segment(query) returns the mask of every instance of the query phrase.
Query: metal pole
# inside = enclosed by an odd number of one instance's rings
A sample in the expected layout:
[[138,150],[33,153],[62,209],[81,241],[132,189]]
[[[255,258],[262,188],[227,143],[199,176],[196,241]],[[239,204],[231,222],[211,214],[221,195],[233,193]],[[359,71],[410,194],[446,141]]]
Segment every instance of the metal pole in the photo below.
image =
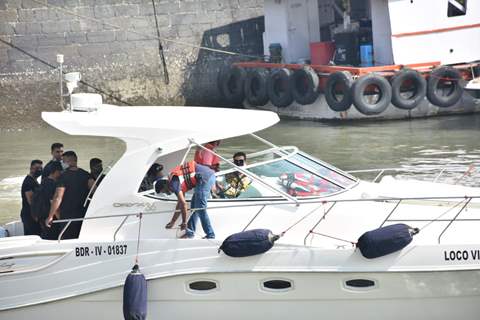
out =
[[63,98],[64,100],[63,89],[63,70],[64,56],[61,54],[57,54],[57,61],[59,64],[59,70],[60,96],[60,105],[63,111],[64,109],[65,111],[64,105]]

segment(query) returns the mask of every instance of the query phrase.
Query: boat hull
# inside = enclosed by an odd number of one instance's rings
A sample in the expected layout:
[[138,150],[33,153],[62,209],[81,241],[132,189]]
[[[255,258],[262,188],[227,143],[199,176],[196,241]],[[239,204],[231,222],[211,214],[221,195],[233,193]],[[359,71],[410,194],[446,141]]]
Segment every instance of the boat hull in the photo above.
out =
[[336,112],[330,109],[323,94],[319,96],[317,100],[312,104],[308,105],[301,105],[295,102],[284,108],[279,108],[273,105],[269,102],[267,105],[259,107],[244,105],[249,109],[259,109],[272,111],[278,113],[279,116],[286,118],[309,120],[358,120],[362,119],[371,120],[385,120],[404,119],[421,118],[437,116],[461,114],[468,114],[480,112],[480,99],[474,99],[469,93],[464,93],[459,102],[452,106],[447,108],[441,108],[433,105],[425,98],[414,110],[403,110],[396,107],[391,103],[386,110],[380,114],[367,116],[361,113],[352,105],[349,110],[342,112]]
[[[188,275],[152,279],[148,280],[148,319],[191,319],[191,316],[212,319],[290,319],[294,317],[301,319],[347,319],[351,317],[359,320],[404,319],[407,314],[410,319],[428,320],[433,319],[476,319],[480,311],[480,271],[460,271],[454,272],[443,271],[439,272],[344,273],[301,273],[297,272],[279,273],[260,272],[242,273],[220,273]],[[70,320],[96,318],[101,315],[102,319],[122,319],[122,286],[111,289],[53,302],[18,308],[0,312],[0,318],[13,320],[34,318],[63,319],[67,313]],[[290,289],[276,292],[262,288],[262,282],[270,279],[282,279],[291,281],[293,285]],[[200,279],[216,281],[218,287],[210,292],[194,292],[188,288],[188,283]],[[345,286],[346,279],[370,279],[375,282],[375,286],[371,288],[352,289]]]

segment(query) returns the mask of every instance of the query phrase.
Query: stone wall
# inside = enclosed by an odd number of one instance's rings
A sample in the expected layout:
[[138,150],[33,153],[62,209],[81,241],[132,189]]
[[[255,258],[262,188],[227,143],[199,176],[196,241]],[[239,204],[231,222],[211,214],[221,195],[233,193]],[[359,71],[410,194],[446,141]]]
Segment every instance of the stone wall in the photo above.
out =
[[262,55],[263,11],[263,0],[155,0],[160,37],[162,41],[170,83],[166,85],[160,57],[152,0],[0,0],[0,127],[26,127],[39,122],[39,113],[44,110],[59,110],[58,87],[56,65],[56,54],[61,53],[65,55],[65,71],[80,71],[84,82],[92,87],[82,85],[81,91],[96,92],[93,87],[102,91],[107,102],[122,105],[122,101],[133,105],[183,104],[221,106],[224,102],[218,92],[216,82],[219,69],[230,61],[245,58],[201,49],[197,46],[202,46],[256,56]]

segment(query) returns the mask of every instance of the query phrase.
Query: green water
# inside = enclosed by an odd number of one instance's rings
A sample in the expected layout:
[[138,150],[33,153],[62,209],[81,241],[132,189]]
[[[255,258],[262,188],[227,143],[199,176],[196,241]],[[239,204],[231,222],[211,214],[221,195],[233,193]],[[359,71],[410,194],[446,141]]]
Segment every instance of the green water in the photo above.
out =
[[[419,170],[428,169],[425,173],[415,173],[420,179],[433,179],[445,167],[452,168],[454,172],[444,175],[446,180],[454,181],[463,174],[465,168],[472,164],[478,169],[470,176],[463,178],[461,182],[470,185],[480,186],[480,115],[445,117],[410,121],[329,123],[283,120],[275,126],[259,133],[259,135],[278,145],[295,145],[300,149],[345,170],[396,167]],[[30,161],[37,158],[48,161],[50,157],[49,149],[52,142],[62,142],[65,146],[65,150],[75,150],[79,157],[79,165],[88,170],[88,160],[92,157],[100,157],[106,164],[119,158],[124,150],[124,143],[112,139],[69,136],[51,128],[42,128],[22,131],[0,132],[0,224],[17,218],[20,210],[20,187],[23,177],[27,174]],[[219,151],[226,156],[237,150],[251,150],[250,140],[241,138],[222,144]]]

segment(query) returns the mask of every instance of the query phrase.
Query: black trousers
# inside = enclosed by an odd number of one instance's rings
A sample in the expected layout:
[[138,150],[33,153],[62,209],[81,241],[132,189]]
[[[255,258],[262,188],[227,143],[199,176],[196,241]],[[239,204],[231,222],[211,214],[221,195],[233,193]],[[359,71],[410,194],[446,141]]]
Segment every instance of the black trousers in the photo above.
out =
[[23,224],[24,230],[24,235],[36,235],[40,236],[41,234],[41,230],[40,225],[38,222],[34,221],[32,217],[29,215],[22,215],[21,218]]
[[[76,221],[77,222],[72,222],[62,235],[62,240],[71,239],[77,239],[79,236],[82,224],[81,220],[80,222]],[[59,234],[67,224],[68,223],[59,223],[59,232],[58,230]]]

